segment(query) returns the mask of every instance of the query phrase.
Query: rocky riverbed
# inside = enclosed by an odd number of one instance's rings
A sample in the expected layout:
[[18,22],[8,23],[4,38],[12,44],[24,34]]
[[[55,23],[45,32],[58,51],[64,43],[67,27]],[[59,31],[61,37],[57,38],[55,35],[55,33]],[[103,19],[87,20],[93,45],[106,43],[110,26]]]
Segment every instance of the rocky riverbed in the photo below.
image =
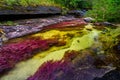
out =
[[8,39],[8,40],[0,49],[0,79],[3,80],[36,80],[90,80],[120,80],[118,79],[120,78],[113,74],[115,74],[120,75],[119,66],[119,60],[120,60],[119,56],[120,56],[118,52],[120,51],[119,47],[120,45],[120,27],[107,26],[99,25],[95,25],[91,23],[86,22],[83,18],[76,18],[73,16],[53,16],[55,17],[41,18],[33,19],[29,19],[13,21],[16,25],[9,26],[7,25],[2,25],[0,26],[3,31]]

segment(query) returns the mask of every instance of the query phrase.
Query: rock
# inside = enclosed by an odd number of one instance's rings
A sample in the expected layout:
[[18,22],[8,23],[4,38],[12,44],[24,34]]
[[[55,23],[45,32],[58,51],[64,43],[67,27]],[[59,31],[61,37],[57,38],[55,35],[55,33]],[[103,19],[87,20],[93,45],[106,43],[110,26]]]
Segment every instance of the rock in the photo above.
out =
[[19,8],[14,8],[13,10],[3,9],[5,10],[0,10],[0,15],[15,15],[22,14],[20,15],[24,14],[22,15],[29,14],[54,14],[61,13],[61,9],[56,7],[50,6],[45,6],[31,7],[32,6],[27,7],[23,7],[19,6]]
[[83,10],[72,10],[67,12],[69,13],[67,14],[72,14],[78,17],[78,16],[83,17],[85,15],[86,11],[86,10],[81,11]]
[[[31,19],[25,20],[22,21],[23,23],[21,25],[7,26],[0,26],[0,28],[4,30],[7,35],[7,36],[9,39],[19,37],[30,34],[35,33],[42,30],[44,26],[44,29],[49,28],[47,26],[54,24],[61,23],[65,21],[70,24],[65,24],[67,25],[63,26],[63,23],[62,25],[63,27],[67,26],[74,26],[71,24],[78,25],[85,24],[80,22],[80,21],[82,21],[77,18],[72,17],[74,16],[69,17],[71,16],[68,17],[64,16],[56,16],[58,17],[54,16],[56,17],[45,18],[33,19],[29,20]],[[27,24],[29,23],[30,21],[30,24]],[[21,22],[21,20],[19,21],[20,22]],[[26,23],[27,21],[28,23]],[[68,22],[69,21],[71,22]]]
[[75,28],[79,27],[79,30],[81,28],[82,29],[87,23],[82,19],[76,19],[74,20],[66,21],[55,24],[50,25],[42,28],[45,29],[60,29],[71,28]]
[[90,17],[86,17],[85,19],[84,17],[84,21],[89,22],[95,21],[95,19]]
[[108,27],[115,28],[118,26],[114,24],[109,22],[97,22],[93,24],[96,26],[103,26],[104,28],[104,26]]
[[103,22],[102,25],[107,26],[117,26],[115,24],[108,22]]
[[93,80],[120,80],[120,71],[118,70],[114,70],[110,71],[110,72],[105,74],[102,78],[96,78]]
[[55,15],[60,14],[61,14],[61,8],[50,6],[42,6],[34,7],[28,6],[30,7],[15,6],[17,7],[13,7],[13,9],[4,9],[0,10],[0,18],[1,16],[0,20],[2,21],[5,20],[3,21],[8,20],[20,19],[31,18],[42,17],[49,16],[55,14],[53,15],[57,14]]
[[1,46],[4,44],[2,43],[8,40],[6,33],[5,34],[4,30],[0,29],[0,46]]
[[[119,54],[120,56],[120,42],[118,43],[116,44],[118,45],[113,46],[113,49],[115,54]],[[119,58],[120,58],[120,57],[119,56]]]

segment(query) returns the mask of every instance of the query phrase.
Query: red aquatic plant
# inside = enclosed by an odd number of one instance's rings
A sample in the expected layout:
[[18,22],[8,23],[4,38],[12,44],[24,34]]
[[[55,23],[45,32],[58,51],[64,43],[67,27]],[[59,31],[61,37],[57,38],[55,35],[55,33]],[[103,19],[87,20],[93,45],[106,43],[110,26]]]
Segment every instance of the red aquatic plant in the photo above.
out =
[[77,26],[81,27],[85,27],[83,26],[87,24],[83,19],[74,19],[76,20],[66,21],[55,24],[50,25],[42,28],[45,29],[59,29],[73,27],[79,27]]
[[[57,79],[61,80],[63,80],[59,78],[62,78],[60,77],[67,73],[67,74],[69,73],[73,73],[69,71],[73,70],[72,69],[72,67],[71,67],[69,62],[67,62],[60,60],[62,61],[54,61],[56,62],[52,61],[49,61],[45,63],[40,67],[39,68],[37,72],[32,76],[31,76],[26,80],[59,80]],[[67,75],[67,77],[68,76],[70,75]]]
[[70,50],[66,51],[64,56],[63,59],[67,61],[71,61],[75,59],[76,58],[79,53],[80,55],[80,52],[73,50],[68,51]]
[[33,56],[36,51],[46,50],[47,49],[51,46],[58,43],[58,41],[54,39],[40,40],[42,39],[27,39],[29,40],[25,40],[17,43],[12,43],[4,46],[0,48],[0,72],[4,72],[2,71],[12,68],[16,63],[20,61],[25,60]]
[[[69,60],[64,58],[60,61],[49,61],[45,63],[40,67],[39,68],[36,73],[28,78],[27,80],[93,80],[97,77],[100,77],[104,75],[105,73],[110,71],[112,69],[105,67],[107,68],[99,68],[95,67],[94,63],[96,59],[95,58],[95,57],[89,54],[87,54],[87,55],[83,57],[78,57],[84,52],[80,52],[81,54],[78,55],[79,52],[76,51],[67,51],[66,53],[70,54],[66,56],[65,54],[65,56],[66,58],[70,57],[71,60],[71,58],[74,60],[72,61]],[[75,56],[72,54],[77,54],[77,56]],[[74,58],[72,57],[76,57],[77,58]]]

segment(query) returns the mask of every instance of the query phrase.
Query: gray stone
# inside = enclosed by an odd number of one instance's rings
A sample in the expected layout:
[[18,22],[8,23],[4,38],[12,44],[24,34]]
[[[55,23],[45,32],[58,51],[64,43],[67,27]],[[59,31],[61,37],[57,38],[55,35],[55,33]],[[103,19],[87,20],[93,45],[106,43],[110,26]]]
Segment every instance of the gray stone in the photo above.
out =
[[84,21],[89,22],[95,21],[95,19],[90,17],[86,17],[85,19],[84,17]]
[[13,6],[13,9],[9,10],[11,9],[4,9],[0,10],[0,16],[5,15],[18,15],[22,14],[20,15],[31,14],[31,15],[34,14],[58,14],[59,13],[60,14],[61,13],[61,9],[57,7],[49,6],[45,6],[31,7],[32,6],[27,7],[23,7],[19,6],[18,8],[18,6],[14,8]]

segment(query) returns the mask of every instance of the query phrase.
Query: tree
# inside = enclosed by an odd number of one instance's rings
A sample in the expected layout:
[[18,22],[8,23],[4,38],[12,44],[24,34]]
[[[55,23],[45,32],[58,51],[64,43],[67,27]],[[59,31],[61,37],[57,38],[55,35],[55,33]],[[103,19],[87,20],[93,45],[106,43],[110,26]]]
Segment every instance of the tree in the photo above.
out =
[[88,11],[87,16],[90,16],[94,18],[98,21],[105,21],[103,20],[112,21],[116,21],[120,20],[119,18],[120,18],[119,14],[120,12],[120,1],[118,0],[93,0],[93,5],[92,10]]

